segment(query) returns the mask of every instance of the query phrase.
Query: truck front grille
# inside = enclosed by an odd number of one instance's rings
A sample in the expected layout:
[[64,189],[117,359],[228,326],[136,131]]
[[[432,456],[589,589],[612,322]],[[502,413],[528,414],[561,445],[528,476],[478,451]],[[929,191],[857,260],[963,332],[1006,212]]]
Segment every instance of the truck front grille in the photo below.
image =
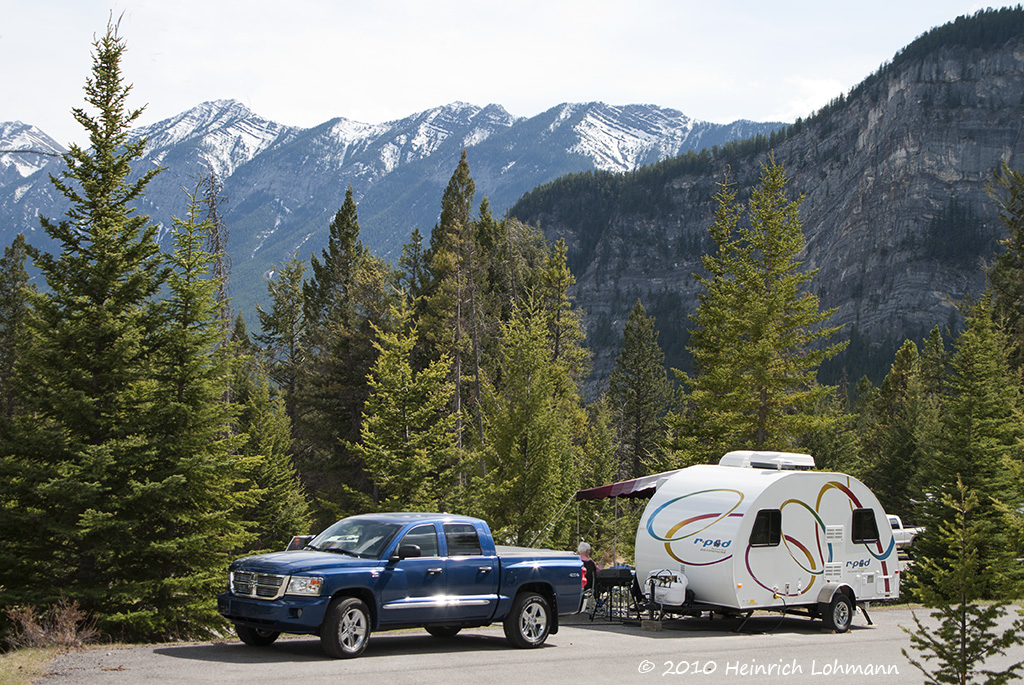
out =
[[231,592],[236,595],[259,599],[271,600],[276,599],[282,595],[286,589],[289,576],[239,571],[233,571],[230,575]]

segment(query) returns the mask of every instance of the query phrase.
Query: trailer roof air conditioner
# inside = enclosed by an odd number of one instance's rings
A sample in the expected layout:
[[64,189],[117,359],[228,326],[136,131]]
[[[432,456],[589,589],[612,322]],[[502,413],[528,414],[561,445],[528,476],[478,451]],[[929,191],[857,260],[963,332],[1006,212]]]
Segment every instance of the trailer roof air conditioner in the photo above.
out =
[[815,465],[813,457],[807,454],[761,451],[742,450],[730,452],[721,457],[719,464],[726,466],[780,470],[812,470]]

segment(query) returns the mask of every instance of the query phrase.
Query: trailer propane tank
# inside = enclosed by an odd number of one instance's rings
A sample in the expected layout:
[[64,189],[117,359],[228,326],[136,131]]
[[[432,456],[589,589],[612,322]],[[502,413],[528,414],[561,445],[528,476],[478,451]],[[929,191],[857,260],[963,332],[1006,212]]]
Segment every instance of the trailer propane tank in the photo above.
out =
[[650,589],[650,598],[653,602],[666,606],[683,606],[686,602],[686,592],[688,585],[688,581],[682,570],[676,571],[668,569],[660,569],[649,572],[645,586]]

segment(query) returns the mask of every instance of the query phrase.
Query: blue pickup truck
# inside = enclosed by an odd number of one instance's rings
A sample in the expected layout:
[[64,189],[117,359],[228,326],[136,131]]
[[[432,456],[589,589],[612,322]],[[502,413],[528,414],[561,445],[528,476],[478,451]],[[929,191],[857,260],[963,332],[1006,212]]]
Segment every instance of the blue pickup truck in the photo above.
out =
[[558,627],[558,615],[580,612],[583,576],[581,560],[576,554],[511,547],[496,547],[487,524],[480,519],[446,514],[396,513],[354,516],[340,520],[298,550],[244,557],[230,564],[229,590],[218,597],[218,611],[233,624],[240,639],[248,645],[267,646],[282,633],[317,634],[326,653],[335,658],[357,657],[365,650],[371,631],[423,627],[435,637],[453,637],[463,628],[484,626],[501,621],[508,641],[518,648],[539,647]]

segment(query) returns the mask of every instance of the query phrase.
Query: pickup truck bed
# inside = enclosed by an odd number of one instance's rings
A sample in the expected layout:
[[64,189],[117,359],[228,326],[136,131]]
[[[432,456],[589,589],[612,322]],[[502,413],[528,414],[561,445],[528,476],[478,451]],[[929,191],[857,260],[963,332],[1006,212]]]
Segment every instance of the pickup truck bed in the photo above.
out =
[[539,647],[558,627],[558,615],[579,612],[582,598],[582,563],[577,554],[494,545],[489,528],[482,520],[445,514],[404,514],[365,515],[341,520],[312,540],[303,550],[259,555],[236,560],[230,567],[229,589],[217,599],[220,613],[234,623],[240,640],[254,646],[270,645],[281,633],[317,634],[328,655],[343,658],[361,655],[372,631],[424,626],[434,636],[451,637],[464,628],[503,622],[507,639],[517,647]]

